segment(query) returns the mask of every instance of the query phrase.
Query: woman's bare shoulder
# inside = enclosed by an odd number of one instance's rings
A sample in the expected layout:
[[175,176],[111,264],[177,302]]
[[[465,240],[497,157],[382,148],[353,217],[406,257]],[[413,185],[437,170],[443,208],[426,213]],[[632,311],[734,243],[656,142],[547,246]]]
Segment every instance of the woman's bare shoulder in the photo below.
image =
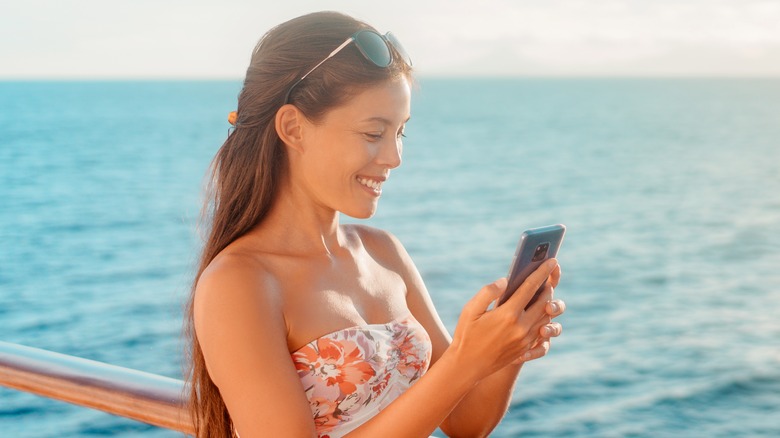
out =
[[283,329],[282,298],[279,282],[273,272],[264,266],[262,258],[250,253],[228,249],[217,255],[201,274],[195,287],[194,312],[196,327],[205,328],[205,321],[215,321],[233,314],[251,312],[257,317],[280,324],[279,329]]
[[349,224],[345,229],[360,241],[363,246],[370,252],[390,256],[400,256],[402,252],[406,252],[398,238],[391,233],[385,230],[360,224]]
[[214,290],[230,290],[239,293],[256,292],[274,296],[278,289],[278,283],[273,272],[264,265],[262,258],[257,255],[244,251],[227,248],[215,257],[204,270],[198,279],[196,289],[196,299],[200,292],[207,294]]
[[362,245],[372,258],[401,275],[407,283],[415,277],[416,269],[412,260],[401,242],[398,238],[388,231],[368,226],[355,224],[357,225],[350,225],[352,231],[357,237]]

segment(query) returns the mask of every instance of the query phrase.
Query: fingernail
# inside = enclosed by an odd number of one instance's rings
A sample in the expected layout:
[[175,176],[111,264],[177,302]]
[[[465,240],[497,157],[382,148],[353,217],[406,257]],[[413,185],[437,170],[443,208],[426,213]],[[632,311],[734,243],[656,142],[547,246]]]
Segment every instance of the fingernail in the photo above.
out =
[[553,334],[553,330],[552,327],[548,327],[550,326],[547,327],[546,326],[544,331],[546,336],[551,336]]
[[550,302],[550,306],[553,313],[555,313],[559,312],[560,308],[558,304],[555,302]]
[[531,354],[530,352],[526,352],[523,356],[523,359],[527,360],[531,358]]

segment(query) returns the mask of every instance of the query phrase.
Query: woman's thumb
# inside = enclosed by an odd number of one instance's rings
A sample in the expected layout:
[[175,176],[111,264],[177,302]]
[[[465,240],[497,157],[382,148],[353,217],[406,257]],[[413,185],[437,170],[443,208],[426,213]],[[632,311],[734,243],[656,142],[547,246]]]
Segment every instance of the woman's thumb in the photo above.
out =
[[507,278],[500,278],[494,282],[483,287],[464,307],[462,312],[474,318],[484,313],[492,302],[498,299],[507,287]]

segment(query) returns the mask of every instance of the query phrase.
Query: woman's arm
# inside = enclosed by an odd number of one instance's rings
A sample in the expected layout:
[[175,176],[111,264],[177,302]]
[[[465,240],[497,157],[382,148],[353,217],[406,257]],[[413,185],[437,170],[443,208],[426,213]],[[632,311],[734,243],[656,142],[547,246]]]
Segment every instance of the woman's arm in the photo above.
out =
[[275,436],[294,437],[316,437],[311,410],[288,350],[286,329],[278,287],[273,278],[255,263],[244,256],[219,256],[200,277],[195,293],[194,318],[197,340],[202,348],[209,374],[218,388],[235,427],[242,438]]
[[[550,338],[560,335],[562,329],[559,323],[543,324],[539,329],[540,336],[535,346],[519,360],[490,375],[479,382],[460,402],[440,427],[449,437],[466,437],[487,436],[499,423],[509,408],[516,380],[522,367],[525,362],[540,358],[548,352],[550,345]],[[551,318],[562,314],[566,305],[561,301],[556,300],[546,304],[545,310]],[[544,301],[546,297],[543,295],[537,303]]]
[[[529,309],[529,313],[539,315],[538,319],[529,332],[524,342],[530,345],[527,357],[521,357],[512,363],[479,381],[458,403],[439,427],[450,436],[486,436],[501,420],[509,407],[515,383],[523,363],[544,356],[549,349],[549,338],[557,336],[561,333],[561,326],[557,323],[551,323],[551,319],[563,313],[565,305],[561,300],[553,300],[553,288],[557,286],[561,272],[557,265],[550,273],[548,281],[549,286],[540,299]],[[432,340],[433,346],[432,364],[436,362],[450,347],[452,341],[436,311],[421,277],[413,262],[399,241],[389,234],[390,244],[401,257],[401,272],[407,283],[407,300],[410,308],[415,316],[427,330]]]

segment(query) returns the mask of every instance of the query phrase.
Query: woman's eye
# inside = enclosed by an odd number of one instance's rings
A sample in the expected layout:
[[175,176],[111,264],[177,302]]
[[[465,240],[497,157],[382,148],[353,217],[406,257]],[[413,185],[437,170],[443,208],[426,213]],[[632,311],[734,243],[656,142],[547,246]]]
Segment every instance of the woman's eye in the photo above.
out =
[[369,140],[374,141],[378,141],[382,139],[382,134],[380,133],[364,133],[364,134]]
[[406,138],[406,136],[404,132],[403,131],[400,131],[399,133],[398,131],[397,138]]

